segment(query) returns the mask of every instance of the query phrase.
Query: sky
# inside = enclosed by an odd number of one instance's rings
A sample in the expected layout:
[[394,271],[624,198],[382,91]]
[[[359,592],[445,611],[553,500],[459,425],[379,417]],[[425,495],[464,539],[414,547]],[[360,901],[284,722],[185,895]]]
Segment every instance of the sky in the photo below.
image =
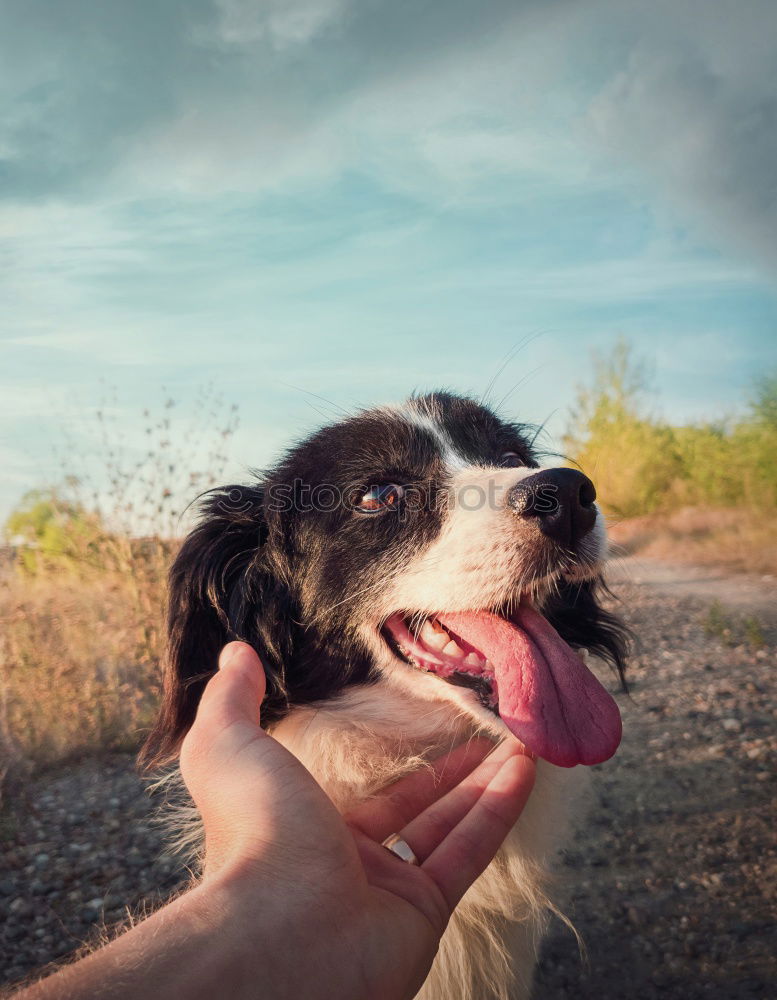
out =
[[713,419],[741,410],[753,379],[777,364],[777,3],[760,0],[282,0],[0,0],[0,460],[0,519],[28,489],[58,482],[64,471],[105,479],[105,424],[133,455],[147,447],[145,425],[172,397],[171,432],[202,462],[222,417],[201,408],[203,391],[240,410],[225,477],[240,480],[315,426],[359,407],[402,399],[412,391],[444,387],[491,399],[507,417],[546,424],[549,447],[560,441],[578,385],[591,377],[591,351],[605,352],[623,335],[652,367],[655,411],[676,422]]

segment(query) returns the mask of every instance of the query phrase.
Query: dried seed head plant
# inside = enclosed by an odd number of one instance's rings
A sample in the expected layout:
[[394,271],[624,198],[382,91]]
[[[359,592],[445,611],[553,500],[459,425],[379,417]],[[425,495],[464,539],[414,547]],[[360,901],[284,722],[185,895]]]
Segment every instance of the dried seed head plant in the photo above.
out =
[[29,492],[5,524],[6,558],[0,571],[0,798],[22,784],[14,779],[90,751],[135,749],[149,724],[158,698],[167,566],[185,527],[188,506],[195,496],[222,481],[230,445],[238,424],[237,409],[208,385],[183,407],[167,394],[159,409],[148,408],[130,427],[112,395],[97,409],[95,447],[81,452],[69,443],[60,451],[61,484]]

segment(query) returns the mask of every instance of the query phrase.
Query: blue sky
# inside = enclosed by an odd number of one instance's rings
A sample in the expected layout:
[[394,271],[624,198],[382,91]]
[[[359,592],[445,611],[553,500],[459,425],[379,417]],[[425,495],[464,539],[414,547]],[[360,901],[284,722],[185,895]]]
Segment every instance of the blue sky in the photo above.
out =
[[[102,475],[96,412],[109,396],[111,421],[131,451],[144,448],[142,410],[157,411],[168,394],[190,409],[207,383],[240,408],[241,426],[231,446],[230,478],[269,461],[286,444],[337,412],[309,392],[347,409],[401,398],[414,389],[445,386],[480,395],[514,347],[523,345],[496,379],[491,397],[513,418],[548,422],[551,440],[561,435],[577,383],[590,376],[590,355],[625,334],[655,369],[656,409],[675,421],[715,418],[738,408],[754,376],[777,365],[777,77],[773,55],[777,8],[770,0],[679,0],[647,4],[621,0],[173,0],[106,3],[102,0],[5,0],[0,48],[0,275],[2,516],[26,489],[57,480],[64,464]],[[173,435],[189,433],[174,417]]]

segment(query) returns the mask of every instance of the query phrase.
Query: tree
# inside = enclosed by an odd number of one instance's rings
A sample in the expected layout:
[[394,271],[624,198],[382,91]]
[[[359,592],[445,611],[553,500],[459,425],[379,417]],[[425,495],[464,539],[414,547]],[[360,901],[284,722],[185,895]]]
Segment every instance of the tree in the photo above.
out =
[[593,378],[591,387],[578,385],[576,403],[572,409],[564,442],[565,448],[575,453],[585,448],[591,437],[603,423],[615,423],[624,418],[637,419],[644,407],[644,401],[650,387],[650,376],[645,362],[636,358],[631,344],[623,337],[619,337],[611,351],[604,354],[597,351],[592,352]]
[[777,372],[761,377],[755,381],[754,390],[754,397],[750,401],[750,407],[757,422],[777,431]]
[[635,357],[632,346],[621,337],[607,355],[593,353],[594,378],[591,387],[579,386],[576,405],[572,411],[563,446],[569,457],[594,479],[603,506],[621,517],[635,516],[659,509],[665,505],[674,483],[683,470],[673,428],[646,415],[646,404],[650,381],[647,365]]

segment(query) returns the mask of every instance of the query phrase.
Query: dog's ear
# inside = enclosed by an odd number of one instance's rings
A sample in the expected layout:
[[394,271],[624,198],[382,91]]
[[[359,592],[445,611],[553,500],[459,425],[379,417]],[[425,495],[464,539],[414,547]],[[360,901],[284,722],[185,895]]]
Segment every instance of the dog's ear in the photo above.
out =
[[[173,760],[195,716],[200,697],[208,679],[216,672],[219,653],[227,641],[242,639],[256,646],[260,645],[255,612],[268,588],[268,573],[262,565],[262,551],[267,538],[267,525],[264,508],[264,489],[260,486],[231,486],[208,493],[201,505],[199,522],[184,542],[170,570],[168,602],[168,635],[162,701],[157,720],[140,753],[139,764],[147,769]],[[283,682],[276,672],[268,670],[268,696],[278,696],[277,686]],[[268,651],[259,647],[258,651],[267,665]]]
[[601,576],[579,582],[561,581],[557,591],[547,599],[542,612],[565,641],[575,649],[586,649],[608,662],[617,672],[623,690],[628,691],[625,676],[626,660],[632,636],[631,631],[618,616],[603,608],[600,602],[602,596],[613,596]]

